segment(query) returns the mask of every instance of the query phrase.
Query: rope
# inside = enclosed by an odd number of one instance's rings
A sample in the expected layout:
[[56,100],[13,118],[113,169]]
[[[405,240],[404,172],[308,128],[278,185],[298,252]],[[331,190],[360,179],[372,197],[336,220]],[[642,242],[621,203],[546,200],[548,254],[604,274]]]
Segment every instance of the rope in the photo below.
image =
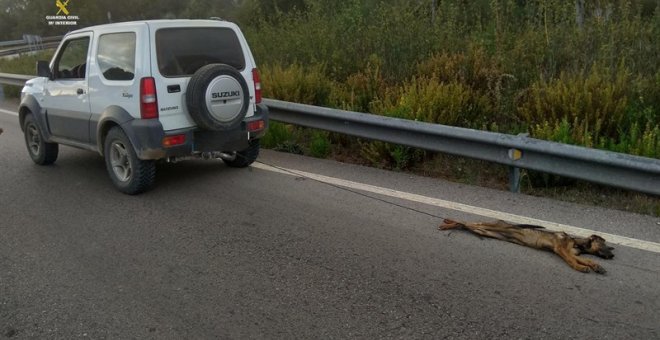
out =
[[[380,202],[403,209],[420,214],[435,218],[444,219],[444,217],[430,213],[411,207],[407,206],[378,197],[374,196],[352,189],[342,186],[326,182],[306,176],[302,174],[297,173],[282,167],[259,160],[254,162],[269,166],[297,177],[300,177],[338,189],[347,192],[366,198]],[[245,157],[237,153],[236,152],[236,156]]]

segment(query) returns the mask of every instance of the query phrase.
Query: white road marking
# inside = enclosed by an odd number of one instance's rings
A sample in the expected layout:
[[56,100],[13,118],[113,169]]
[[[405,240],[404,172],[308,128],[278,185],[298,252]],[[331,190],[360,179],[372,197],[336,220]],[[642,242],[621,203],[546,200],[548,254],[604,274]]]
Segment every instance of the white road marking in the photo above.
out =
[[[520,224],[530,224],[543,226],[547,229],[555,231],[563,231],[578,236],[587,237],[593,234],[599,234],[611,243],[652,252],[660,253],[660,243],[648,241],[607,233],[600,232],[588,229],[512,214],[440,199],[395,190],[361,183],[337,178],[320,175],[302,171],[282,168],[283,170],[259,163],[254,163],[252,166],[256,168],[288,175],[296,174],[322,182],[386,196],[463,212]],[[0,108],[0,112],[18,117],[18,113]]]
[[13,111],[7,110],[0,108],[0,113],[3,113],[15,116],[18,116],[18,113]]
[[603,237],[610,243],[616,244],[657,253],[660,253],[660,243],[636,239],[618,235],[600,232],[583,228],[517,215],[440,199],[400,191],[366,184],[297,170],[281,168],[281,169],[259,163],[253,163],[252,167],[264,170],[293,176],[295,174],[313,179],[317,181],[367,192],[429,205],[506,221],[519,224],[527,224],[540,225],[550,230],[557,231],[561,231],[578,236],[587,237],[593,234],[597,234]]

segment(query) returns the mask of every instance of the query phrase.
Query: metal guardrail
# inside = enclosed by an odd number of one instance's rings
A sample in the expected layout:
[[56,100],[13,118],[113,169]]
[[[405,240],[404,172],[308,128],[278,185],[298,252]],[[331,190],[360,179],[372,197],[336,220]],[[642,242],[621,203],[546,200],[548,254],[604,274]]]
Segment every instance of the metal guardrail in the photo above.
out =
[[[517,188],[519,179],[515,177],[518,168],[530,169],[660,196],[660,160],[540,140],[520,135],[510,135],[380,116],[268,99],[264,99],[264,103],[269,107],[272,120],[375,140],[484,160],[506,165],[512,169],[512,190]],[[33,76],[0,73],[0,83],[15,85],[21,85]]]
[[[12,74],[4,73],[0,73],[0,84],[3,84],[19,86],[23,86],[27,80],[28,80],[33,78],[37,76],[23,75]],[[36,70],[36,66],[35,64],[35,68]]]
[[43,37],[32,35],[24,35],[23,38],[19,40],[5,41],[0,42],[0,48],[9,47],[19,46],[24,45],[30,45],[34,40],[38,40],[39,43],[55,42],[59,42],[64,36],[59,36]]
[[512,191],[516,191],[519,181],[516,177],[515,169],[525,168],[656,195],[660,195],[660,160],[539,140],[521,135],[517,136],[387,117],[326,108],[274,100],[265,99],[264,103],[269,107],[271,118],[277,121],[346,134],[362,138],[377,140],[433,151],[465,156],[507,165],[512,168]]
[[36,51],[51,48],[56,48],[63,36],[42,37],[35,35],[24,35],[22,40],[17,40],[0,42],[0,56],[5,56],[23,53],[25,52]]
[[4,41],[0,42],[0,47],[9,47],[23,45],[27,44],[27,42],[23,39],[19,39],[21,40]]
[[43,50],[43,49],[56,48],[59,44],[59,42],[51,42],[49,43],[44,43],[40,44],[37,46],[28,46],[13,48],[5,50],[0,51],[0,56],[6,56],[18,54],[28,52]]

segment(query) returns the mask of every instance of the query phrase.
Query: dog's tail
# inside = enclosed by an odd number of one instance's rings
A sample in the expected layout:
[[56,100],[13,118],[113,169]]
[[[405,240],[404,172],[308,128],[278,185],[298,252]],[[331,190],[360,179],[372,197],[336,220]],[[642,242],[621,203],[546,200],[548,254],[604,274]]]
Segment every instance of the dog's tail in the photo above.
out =
[[464,224],[453,220],[448,219],[444,219],[442,224],[439,227],[440,230],[457,229],[464,228],[465,226]]

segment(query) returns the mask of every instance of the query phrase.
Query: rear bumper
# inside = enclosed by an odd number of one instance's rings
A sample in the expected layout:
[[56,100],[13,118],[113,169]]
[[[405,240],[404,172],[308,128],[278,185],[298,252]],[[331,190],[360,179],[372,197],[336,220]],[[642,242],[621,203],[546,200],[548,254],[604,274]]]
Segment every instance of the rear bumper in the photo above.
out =
[[[136,151],[138,158],[145,160],[155,160],[170,157],[188,156],[196,153],[218,151],[239,151],[247,149],[249,145],[249,140],[262,138],[265,134],[268,126],[268,107],[259,103],[256,114],[246,118],[237,129],[228,131],[207,131],[194,128],[164,131],[161,123],[157,120],[144,120],[136,119],[122,124],[122,128],[126,132]],[[168,147],[163,147],[163,139],[168,136],[174,136],[183,134],[185,142],[179,145]],[[264,120],[264,128],[257,131],[247,131],[249,122]]]

